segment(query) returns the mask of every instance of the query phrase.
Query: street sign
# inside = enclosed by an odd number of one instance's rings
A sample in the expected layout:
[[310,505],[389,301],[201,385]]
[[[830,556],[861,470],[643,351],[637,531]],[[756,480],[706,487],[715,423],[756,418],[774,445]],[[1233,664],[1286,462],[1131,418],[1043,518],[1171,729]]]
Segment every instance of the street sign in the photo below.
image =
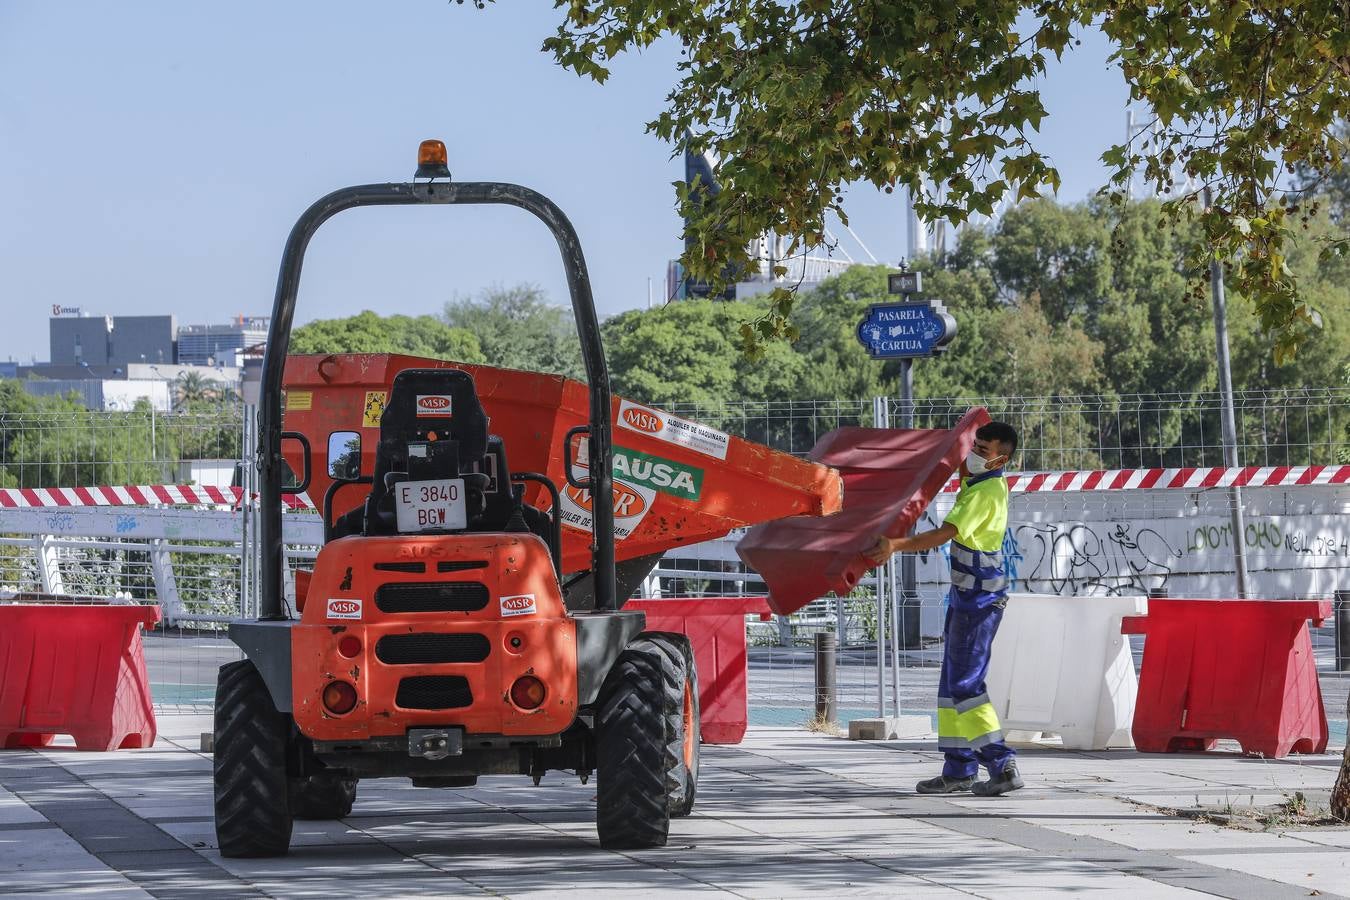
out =
[[957,333],[957,323],[942,304],[932,301],[913,301],[897,303],[872,305],[857,329],[857,337],[874,359],[898,359],[925,357],[942,352]]
[[888,274],[888,293],[908,295],[922,292],[921,273],[916,271],[904,271],[902,272]]

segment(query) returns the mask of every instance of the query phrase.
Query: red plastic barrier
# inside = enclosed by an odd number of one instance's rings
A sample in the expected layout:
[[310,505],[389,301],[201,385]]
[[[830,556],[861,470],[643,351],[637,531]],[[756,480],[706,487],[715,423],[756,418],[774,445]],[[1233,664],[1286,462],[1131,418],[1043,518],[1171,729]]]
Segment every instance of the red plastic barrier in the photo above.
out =
[[1152,599],[1147,616],[1124,618],[1122,633],[1147,635],[1132,730],[1136,749],[1146,752],[1196,752],[1212,749],[1218,738],[1237,739],[1245,753],[1277,758],[1292,753],[1323,753],[1328,743],[1328,730],[1307,623],[1312,618],[1319,625],[1331,612],[1331,601]]
[[48,746],[57,734],[71,734],[79,750],[101,751],[151,746],[157,733],[141,636],[142,626],[151,626],[162,618],[158,606],[49,604],[0,604],[0,748]]
[[737,545],[738,556],[764,578],[769,588],[769,604],[775,612],[786,615],[831,592],[845,596],[875,563],[864,555],[881,533],[895,538],[909,533],[934,497],[938,495],[974,444],[974,431],[991,420],[985,408],[973,408],[951,430],[841,428],[824,435],[808,455],[808,459],[838,469],[844,481],[843,510],[836,515],[820,518],[797,516],[754,526]]
[[767,620],[770,614],[768,605],[763,598],[703,598],[698,599],[664,600],[647,599],[627,601],[624,608],[642,610],[647,616],[647,630],[683,633],[690,638],[698,672],[701,713],[700,722],[703,742],[715,744],[736,744],[742,740],[748,725],[747,658],[745,614],[757,614]]

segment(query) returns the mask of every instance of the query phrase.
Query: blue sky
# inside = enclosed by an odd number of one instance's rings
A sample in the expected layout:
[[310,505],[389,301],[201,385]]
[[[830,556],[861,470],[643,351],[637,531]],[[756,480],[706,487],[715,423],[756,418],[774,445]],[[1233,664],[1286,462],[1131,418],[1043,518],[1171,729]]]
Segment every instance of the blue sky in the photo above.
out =
[[[192,3],[145,0],[129,3],[0,0],[0,302],[8,325],[0,333],[0,359],[46,359],[48,315],[54,302],[106,314],[176,314],[183,325],[269,312],[282,242],[296,217],[315,197],[349,183],[407,180],[421,138],[445,139],[455,178],[520,182],[549,194],[571,216],[584,244],[601,314],[646,305],[648,276],[660,294],[666,261],[681,250],[670,182],[683,174],[669,147],[643,132],[675,79],[676,49],[670,41],[621,62],[603,88],[558,68],[538,47],[559,20],[550,3],[507,0],[482,12],[444,0]],[[497,283],[535,282],[565,303],[565,284],[553,240],[528,215],[508,208],[353,210],[321,229],[307,259],[296,321],[360,312],[437,313],[445,301]],[[1049,73],[1042,86],[1049,111],[1040,144],[1062,170],[1062,199],[1080,200],[1101,185],[1100,151],[1123,135],[1126,90],[1118,72],[1105,67],[1106,41],[1090,31],[1079,49]],[[901,201],[863,186],[846,194],[853,227],[879,258],[894,263],[905,247]]]

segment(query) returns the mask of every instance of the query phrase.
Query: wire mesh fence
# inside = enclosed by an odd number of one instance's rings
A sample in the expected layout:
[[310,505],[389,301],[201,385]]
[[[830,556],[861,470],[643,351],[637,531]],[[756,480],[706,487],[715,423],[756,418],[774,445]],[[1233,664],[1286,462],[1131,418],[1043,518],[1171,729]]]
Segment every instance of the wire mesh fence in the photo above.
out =
[[76,408],[30,412],[0,410],[0,487],[38,488],[167,483],[232,484],[242,452],[243,404],[221,403],[166,413],[146,406],[128,411],[94,411]]
[[[1012,528],[1005,549],[1016,590],[1091,595],[1168,589],[1173,596],[1231,596],[1234,543],[1248,547],[1260,597],[1311,597],[1350,587],[1350,487],[1246,490],[1241,498],[1248,525],[1236,543],[1230,517],[1234,495],[1225,489],[1109,491],[1098,494],[1014,495]],[[224,637],[224,622],[251,613],[239,535],[213,539],[179,529],[150,539],[133,535],[136,510],[109,511],[105,529],[83,534],[69,525],[72,512],[48,508],[32,526],[17,530],[0,515],[0,590],[35,592],[52,590],[172,605],[171,621],[147,642],[158,703],[173,707],[209,704],[217,665],[239,654]],[[841,426],[899,422],[911,411],[915,428],[947,428],[974,405],[1016,425],[1022,437],[1018,465],[1024,471],[1223,465],[1218,394],[1132,396],[922,398],[907,408],[893,399],[758,402],[672,407],[671,411],[787,452],[803,456],[826,432]],[[239,404],[217,404],[189,411],[0,413],[0,487],[34,488],[127,484],[238,482],[245,410]],[[846,709],[875,711],[885,674],[877,657],[896,660],[905,671],[897,686],[902,699],[931,700],[946,587],[946,559],[937,551],[921,560],[916,594],[903,600],[894,618],[879,616],[876,583],[866,580],[851,596],[821,598],[789,618],[747,618],[752,700],[760,706],[802,712],[812,693],[811,642],[818,631],[840,635],[840,702]],[[1269,466],[1325,465],[1347,462],[1350,388],[1243,392],[1236,399],[1240,464]],[[664,597],[763,596],[764,584],[735,557],[735,536],[667,553],[646,590]],[[1330,673],[1335,633],[1330,625],[1312,632],[1319,666]],[[313,543],[292,543],[285,554],[291,569],[309,567],[317,548]],[[923,527],[942,521],[949,495],[934,502]],[[199,511],[237,519],[242,510]]]
[[[949,428],[972,407],[984,406],[994,419],[1011,423],[1021,436],[1016,468],[1026,471],[1223,466],[1222,396],[1216,392],[1138,395],[1075,395],[1031,397],[972,396],[916,399],[907,405],[897,398],[886,399],[886,420],[897,426],[909,410],[915,428]],[[1350,387],[1238,391],[1234,398],[1239,466],[1322,465],[1350,461]],[[676,405],[670,410],[785,452],[804,455],[821,435],[841,426],[873,427],[877,419],[872,401],[810,400]]]

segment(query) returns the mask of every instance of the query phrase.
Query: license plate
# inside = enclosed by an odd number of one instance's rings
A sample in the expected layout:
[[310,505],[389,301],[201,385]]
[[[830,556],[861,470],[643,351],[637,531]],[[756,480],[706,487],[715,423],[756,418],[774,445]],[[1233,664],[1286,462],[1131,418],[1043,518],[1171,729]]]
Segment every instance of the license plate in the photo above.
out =
[[398,531],[404,533],[434,530],[463,529],[467,527],[464,480],[460,479],[440,479],[434,480],[399,482],[394,487]]

